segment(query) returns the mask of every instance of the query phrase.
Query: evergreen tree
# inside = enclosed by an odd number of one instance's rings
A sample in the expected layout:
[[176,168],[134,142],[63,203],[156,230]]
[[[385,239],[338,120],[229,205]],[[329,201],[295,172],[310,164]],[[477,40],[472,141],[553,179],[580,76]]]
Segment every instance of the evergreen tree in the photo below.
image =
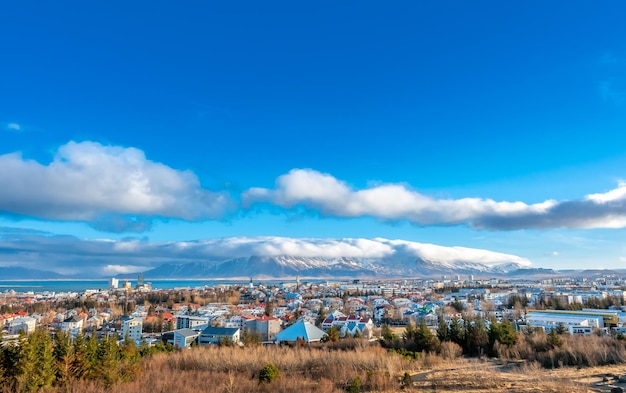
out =
[[0,359],[3,370],[3,375],[1,379],[0,377],[0,382],[2,382],[2,386],[7,386],[14,385],[18,376],[17,371],[17,366],[19,361],[20,353],[20,346],[14,344],[10,344],[6,346],[0,346]]
[[87,341],[85,347],[86,350],[85,355],[85,359],[84,368],[82,371],[83,376],[89,379],[96,379],[98,376],[99,367],[98,350],[98,343],[95,334],[92,334]]
[[514,345],[517,341],[517,334],[513,326],[510,321],[506,320],[498,322],[495,318],[491,320],[490,325],[488,331],[489,343],[492,355],[496,354],[495,347],[496,341],[503,345],[510,346]]
[[56,384],[60,386],[67,386],[73,378],[74,348],[69,334],[60,330],[56,332],[54,342],[54,356],[56,364]]
[[108,388],[118,381],[120,364],[120,352],[117,341],[114,337],[105,337],[99,342],[97,350],[97,375],[104,383]]
[[450,341],[454,342],[463,347],[465,340],[465,330],[464,321],[459,318],[455,316],[451,321],[449,328],[449,337]]
[[450,328],[444,318],[443,314],[442,314],[438,316],[438,322],[437,337],[440,342],[449,341],[451,340],[450,335]]
[[42,388],[46,388],[51,387],[56,375],[55,363],[54,359],[52,343],[49,335],[43,330],[38,329],[26,339],[22,341],[17,364],[17,379],[20,390],[24,392],[34,392]]
[[384,341],[389,342],[390,342],[398,338],[392,331],[388,324],[383,324],[381,330],[381,335]]
[[39,344],[37,347],[37,353],[39,361],[38,364],[38,373],[42,383],[41,388],[47,388],[51,387],[56,378],[56,365],[52,340],[47,331],[41,330],[38,331],[39,339]]
[[488,332],[481,317],[471,318],[464,319],[465,333],[465,345],[464,349],[468,355],[482,355],[486,345],[489,343],[489,339]]
[[548,346],[552,348],[561,347],[563,344],[563,340],[557,332],[556,329],[552,329],[548,335],[546,337],[546,342]]
[[79,379],[86,375],[87,365],[87,344],[83,335],[79,332],[75,338],[73,342],[73,349],[74,355],[72,360],[71,373],[72,378]]
[[458,313],[460,313],[464,310],[464,306],[462,302],[457,298],[456,297],[453,303],[451,303],[451,305]]
[[436,351],[439,343],[435,334],[430,331],[423,319],[417,329],[411,325],[407,326],[404,336],[404,340],[409,350],[417,352],[424,352],[422,351],[432,352]]
[[339,340],[340,336],[340,332],[338,328],[336,326],[332,326],[326,333],[327,333],[326,336],[325,335],[327,341],[335,342]]
[[123,344],[120,349],[121,357],[124,360],[129,362],[134,363],[140,358],[140,354],[135,341],[131,339],[126,334]]
[[509,346],[515,345],[517,343],[518,335],[513,325],[510,320],[505,319],[501,324],[500,336],[497,340],[502,344]]
[[558,322],[556,329],[556,333],[560,335],[567,334],[569,333],[569,331],[561,321],[559,324]]

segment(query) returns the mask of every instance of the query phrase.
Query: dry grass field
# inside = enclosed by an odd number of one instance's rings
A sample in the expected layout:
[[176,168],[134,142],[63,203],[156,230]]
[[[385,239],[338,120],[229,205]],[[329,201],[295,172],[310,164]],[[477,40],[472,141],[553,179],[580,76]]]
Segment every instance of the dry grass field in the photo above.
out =
[[[502,362],[494,359],[459,358],[445,359],[437,355],[429,355],[417,360],[411,360],[359,339],[339,347],[262,347],[243,348],[223,347],[195,348],[170,354],[158,354],[146,360],[134,381],[122,383],[106,388],[91,381],[76,381],[58,392],[81,393],[126,391],[140,393],[185,392],[344,392],[348,391],[377,392],[467,392],[484,393],[507,392],[610,392],[612,388],[619,386],[626,388],[626,383],[620,383],[617,377],[626,374],[626,365],[583,368],[571,368],[545,369],[534,363],[529,364],[523,361]],[[259,371],[270,362],[280,369],[280,377],[269,383],[259,383]],[[405,372],[410,374],[410,385],[401,383]],[[360,386],[357,390],[353,385],[357,377]]]
[[548,370],[539,367],[536,363],[528,364],[524,362],[512,362],[503,364],[496,360],[458,359],[450,367],[438,368],[412,374],[413,385],[410,390],[429,392],[466,392],[485,393],[508,392],[537,392],[552,393],[569,392],[576,393],[599,392],[611,392],[611,388],[622,387],[626,392],[626,384],[619,381],[619,376],[626,375],[626,365],[588,368],[563,368]]

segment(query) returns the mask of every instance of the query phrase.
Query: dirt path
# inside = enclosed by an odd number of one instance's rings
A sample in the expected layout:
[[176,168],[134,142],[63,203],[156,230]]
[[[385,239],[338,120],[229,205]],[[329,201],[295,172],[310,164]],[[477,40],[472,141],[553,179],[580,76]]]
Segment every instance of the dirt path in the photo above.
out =
[[544,392],[559,393],[563,392],[584,393],[610,393],[612,388],[621,387],[626,393],[626,380],[620,381],[619,376],[626,375],[626,366],[610,366],[581,369],[571,368],[565,368],[553,370],[547,370],[521,362],[502,363],[494,359],[482,360],[472,360],[454,361],[455,367],[449,368],[440,368],[418,372],[411,376],[414,390],[437,392],[467,392],[484,393],[507,392]]

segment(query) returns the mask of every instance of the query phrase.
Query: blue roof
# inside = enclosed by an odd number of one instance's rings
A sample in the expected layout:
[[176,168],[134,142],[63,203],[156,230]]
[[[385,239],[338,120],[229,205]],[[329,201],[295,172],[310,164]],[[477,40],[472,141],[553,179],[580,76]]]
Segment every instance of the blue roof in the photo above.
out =
[[301,320],[275,335],[277,340],[278,341],[295,341],[299,338],[301,338],[308,342],[316,341],[320,341],[321,339],[326,333],[312,324]]
[[239,329],[239,328],[216,327],[209,326],[203,330],[201,334],[204,335],[218,335],[227,336],[225,335],[231,336],[235,334]]

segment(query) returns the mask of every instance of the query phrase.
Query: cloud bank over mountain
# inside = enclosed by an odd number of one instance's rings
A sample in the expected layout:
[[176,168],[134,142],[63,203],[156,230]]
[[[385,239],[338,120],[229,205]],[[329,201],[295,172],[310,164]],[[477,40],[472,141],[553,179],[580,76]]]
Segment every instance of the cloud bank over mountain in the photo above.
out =
[[243,194],[244,205],[251,206],[257,203],[267,203],[289,209],[300,206],[330,217],[372,217],[385,221],[407,221],[421,226],[440,225],[467,225],[478,229],[505,230],[529,228],[626,228],[626,183],[619,183],[617,188],[604,193],[590,194],[579,200],[547,200],[539,203],[529,204],[519,201],[497,201],[481,198],[439,199],[418,192],[403,184],[382,184],[363,189],[354,189],[344,182],[328,174],[309,169],[295,169],[286,174],[278,177],[274,188],[251,188]]
[[60,273],[78,273],[90,275],[107,275],[146,270],[164,263],[176,263],[180,264],[209,262],[216,263],[239,258],[258,257],[280,257],[287,256],[312,260],[317,258],[327,262],[336,259],[377,260],[379,264],[391,263],[412,264],[417,259],[452,265],[459,263],[479,264],[489,267],[512,263],[525,267],[530,266],[530,260],[518,256],[485,250],[460,247],[448,247],[400,240],[351,238],[339,239],[269,237],[238,237],[198,240],[183,242],[159,242],[136,239],[108,240],[98,239],[81,239],[71,236],[52,235],[33,231],[22,231],[12,228],[0,228],[0,266],[17,266],[39,268],[43,266]]

